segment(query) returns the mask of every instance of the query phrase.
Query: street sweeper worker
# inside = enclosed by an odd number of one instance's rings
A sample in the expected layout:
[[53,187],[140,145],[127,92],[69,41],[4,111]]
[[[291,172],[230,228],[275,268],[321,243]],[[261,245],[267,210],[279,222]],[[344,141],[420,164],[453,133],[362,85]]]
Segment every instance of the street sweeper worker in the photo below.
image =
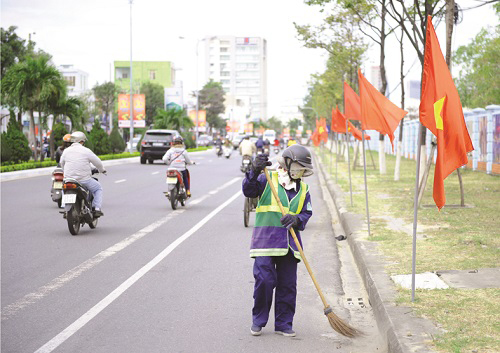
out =
[[301,245],[300,231],[304,230],[307,223],[312,214],[311,198],[308,185],[301,179],[313,174],[313,169],[311,155],[306,147],[299,145],[294,145],[285,149],[278,159],[279,166],[276,171],[270,172],[270,178],[278,193],[279,198],[287,213],[283,217],[279,206],[271,191],[265,175],[261,173],[265,167],[271,165],[267,155],[263,154],[256,156],[251,169],[246,174],[242,185],[244,196],[253,198],[260,197],[256,210],[256,219],[252,237],[250,255],[254,260],[253,274],[255,279],[254,285],[251,334],[258,337],[268,321],[274,293],[275,319],[275,332],[285,336],[294,337],[293,322],[296,305],[297,264],[302,260],[296,245],[289,231],[293,227]]

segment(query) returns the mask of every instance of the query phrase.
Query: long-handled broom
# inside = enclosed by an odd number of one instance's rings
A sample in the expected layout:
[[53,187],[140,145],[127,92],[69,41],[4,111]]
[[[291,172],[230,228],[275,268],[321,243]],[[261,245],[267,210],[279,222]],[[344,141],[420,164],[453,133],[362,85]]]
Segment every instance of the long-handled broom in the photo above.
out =
[[[297,247],[304,263],[314,284],[323,303],[324,307],[324,313],[327,317],[332,328],[337,332],[345,336],[350,337],[355,337],[362,333],[346,323],[335,314],[330,306],[327,302],[318,284],[306,258],[293,228],[290,228],[290,232]],[[268,184],[270,185],[272,193],[280,208],[283,217],[286,213],[283,207],[279,198],[276,190],[272,182],[267,167],[264,170]]]

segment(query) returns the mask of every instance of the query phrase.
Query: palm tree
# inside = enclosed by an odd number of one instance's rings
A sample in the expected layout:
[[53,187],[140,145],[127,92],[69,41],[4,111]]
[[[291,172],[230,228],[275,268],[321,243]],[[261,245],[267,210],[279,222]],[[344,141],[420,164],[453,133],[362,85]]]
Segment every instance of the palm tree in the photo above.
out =
[[40,123],[39,127],[40,133],[40,137],[42,137],[42,112],[47,111],[50,101],[58,100],[65,96],[64,82],[61,73],[53,66],[49,62],[50,56],[44,54],[40,54],[32,57],[28,57],[23,61],[15,64],[9,68],[2,80],[2,90],[21,109],[30,113],[30,138],[34,148],[34,159],[38,161],[38,154],[36,146],[34,111],[38,111],[40,115],[39,118]]
[[[83,119],[84,102],[80,98],[76,97],[70,97],[63,100],[56,101],[50,108],[50,113],[53,114],[54,118],[53,126],[59,122],[59,117],[61,116],[68,117],[71,121],[72,129],[73,131],[82,129],[84,124]],[[54,144],[54,136],[55,135],[51,134],[50,141],[50,148],[51,156],[54,156],[55,145]]]
[[173,109],[162,110],[164,109],[158,109],[156,116],[152,119],[154,119],[154,127],[160,129],[171,129],[181,131],[186,130],[194,126],[193,122],[187,115],[185,110]]

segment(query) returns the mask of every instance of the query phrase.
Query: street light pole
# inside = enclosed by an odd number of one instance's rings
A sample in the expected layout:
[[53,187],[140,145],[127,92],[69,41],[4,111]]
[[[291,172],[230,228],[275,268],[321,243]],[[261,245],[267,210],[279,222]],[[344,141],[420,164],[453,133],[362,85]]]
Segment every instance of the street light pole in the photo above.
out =
[[129,0],[130,6],[130,90],[129,113],[130,129],[129,152],[132,153],[132,144],[134,131],[133,116],[133,92],[132,59],[132,6],[133,0]]
[[199,72],[198,63],[198,57],[199,55],[198,48],[200,41],[204,40],[205,39],[200,40],[200,39],[197,40],[196,49],[196,84],[195,88],[196,102],[196,109],[195,128],[195,132],[196,148],[198,148],[198,137],[199,107],[199,98],[198,79],[198,70]]

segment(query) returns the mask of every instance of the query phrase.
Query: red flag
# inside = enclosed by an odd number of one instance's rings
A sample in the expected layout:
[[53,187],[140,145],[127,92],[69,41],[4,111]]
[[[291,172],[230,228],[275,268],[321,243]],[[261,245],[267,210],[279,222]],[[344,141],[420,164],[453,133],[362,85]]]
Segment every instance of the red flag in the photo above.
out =
[[[362,134],[360,130],[358,129],[348,120],[346,118],[337,108],[337,114],[343,121],[343,128],[341,132],[341,133],[345,133],[345,123],[347,120],[348,128],[348,132],[354,136],[357,140],[362,140]],[[365,140],[370,140],[371,138],[370,136],[366,135],[365,136]]]
[[408,112],[398,107],[383,95],[368,82],[359,69],[358,73],[360,89],[361,113],[362,130],[375,130],[385,135],[388,135],[393,146],[394,134],[393,134],[401,120]]
[[468,163],[467,152],[473,151],[473,146],[465,124],[461,101],[446,63],[441,51],[437,37],[429,15],[427,25],[421,100],[419,109],[420,115],[420,122],[437,137],[437,156],[434,179],[433,198],[439,210],[445,205],[444,179],[455,170]]
[[321,118],[319,124],[318,131],[320,139],[321,140],[322,140],[326,143],[328,140],[328,130],[326,124],[326,120],[325,118]]
[[346,118],[350,120],[361,120],[361,107],[360,98],[352,88],[344,81],[344,109]]
[[320,137],[318,133],[318,131],[319,130],[315,129],[311,137],[312,143],[313,141],[314,146],[319,146],[320,144]]
[[331,130],[338,133],[345,133],[345,120],[338,109],[337,105],[336,108],[332,108]]

